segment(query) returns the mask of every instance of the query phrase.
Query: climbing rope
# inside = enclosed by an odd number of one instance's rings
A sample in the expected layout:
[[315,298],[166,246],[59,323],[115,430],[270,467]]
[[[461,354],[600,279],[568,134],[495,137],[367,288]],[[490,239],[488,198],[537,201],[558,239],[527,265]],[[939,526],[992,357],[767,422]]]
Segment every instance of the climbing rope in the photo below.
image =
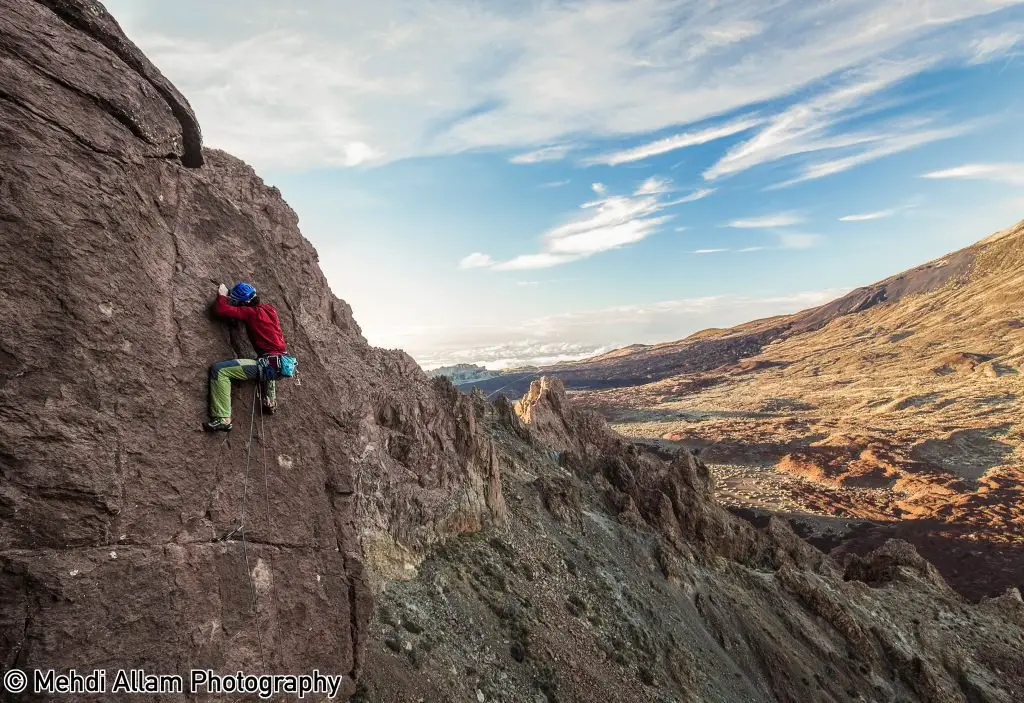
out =
[[[247,490],[251,457],[252,441],[255,422],[255,411],[257,402],[261,402],[259,398],[259,380],[254,387],[253,400],[250,417],[250,427],[247,445],[247,452],[243,483],[243,500],[239,527],[235,530],[240,532],[244,558],[250,593],[250,610],[253,614],[256,627],[260,657],[263,668],[263,673],[267,673],[267,667],[259,618],[257,597],[248,555],[247,544],[245,533],[245,518],[247,503]],[[261,406],[261,433],[262,431],[262,404]]]
[[252,574],[245,531],[249,477],[252,455],[252,448],[255,425],[255,415],[257,404],[260,409],[260,428],[259,437],[261,445],[265,503],[268,526],[271,522],[269,495],[269,484],[267,466],[267,448],[262,397],[263,375],[261,371],[254,385],[250,417],[250,425],[247,443],[247,449],[243,480],[243,497],[239,525],[219,541],[227,541],[237,533],[241,538],[244,560],[249,588],[249,605],[255,622],[260,658],[264,674],[268,671],[259,616],[257,594]]
[[[264,409],[261,397],[260,408],[260,442],[262,450],[262,464],[265,489],[265,497],[266,515],[268,524],[268,528],[272,530],[269,496],[269,485],[267,473],[267,445],[264,427]],[[258,380],[257,385],[260,386],[262,382]]]

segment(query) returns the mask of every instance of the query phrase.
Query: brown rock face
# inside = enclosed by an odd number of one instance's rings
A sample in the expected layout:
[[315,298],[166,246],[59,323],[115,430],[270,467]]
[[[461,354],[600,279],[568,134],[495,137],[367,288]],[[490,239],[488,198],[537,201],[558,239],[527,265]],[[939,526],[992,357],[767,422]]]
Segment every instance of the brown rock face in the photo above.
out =
[[[219,151],[202,151],[199,128],[186,101],[125,37],[101,6],[87,0],[0,0],[0,248],[0,486],[0,668],[144,668],[155,673],[183,673],[194,667],[246,671],[359,673],[361,644],[372,607],[369,580],[389,572],[398,553],[410,569],[425,546],[454,531],[477,529],[502,515],[498,467],[489,440],[476,431],[470,401],[443,381],[429,382],[408,355],[369,348],[345,303],[332,295],[291,209],[243,163]],[[213,437],[198,430],[206,412],[206,367],[216,360],[251,354],[244,331],[211,319],[208,308],[218,283],[250,280],[278,310],[290,350],[299,358],[301,383],[279,383],[280,413],[255,421],[247,497],[242,488],[251,413],[251,385],[235,389],[234,433]],[[236,531],[246,499],[247,555]],[[250,611],[250,579],[257,607]]]

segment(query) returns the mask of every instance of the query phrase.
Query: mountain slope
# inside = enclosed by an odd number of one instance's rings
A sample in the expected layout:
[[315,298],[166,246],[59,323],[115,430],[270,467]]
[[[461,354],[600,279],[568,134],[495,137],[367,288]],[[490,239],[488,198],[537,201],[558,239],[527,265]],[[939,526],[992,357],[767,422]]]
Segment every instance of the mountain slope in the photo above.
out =
[[[744,360],[696,373],[683,373],[647,384],[587,394],[578,401],[601,409],[629,436],[704,448],[706,460],[723,466],[723,480],[735,493],[737,505],[764,510],[870,520],[879,536],[897,534],[913,540],[964,592],[976,597],[1020,583],[1024,567],[1024,515],[1020,510],[1024,472],[1024,314],[1019,301],[1024,285],[1024,226],[1017,225],[947,258],[889,280],[840,303],[796,316],[807,329],[793,328]],[[838,317],[817,328],[807,322],[827,309],[841,310],[858,299],[868,301],[882,296],[890,299]],[[908,286],[915,276],[945,269],[943,285]],[[892,295],[892,285],[902,286],[903,295]],[[742,467],[779,471],[751,473]],[[832,531],[847,531],[840,519]],[[860,535],[868,546],[879,542]]]
[[987,245],[981,243],[871,285],[859,288],[825,305],[790,315],[757,320],[727,329],[704,330],[682,340],[651,345],[633,345],[578,362],[540,368],[531,373],[511,372],[488,379],[459,383],[465,390],[476,386],[489,393],[502,389],[506,395],[515,396],[524,393],[532,379],[546,374],[560,377],[570,389],[597,389],[639,385],[654,382],[680,374],[709,371],[757,354],[771,342],[820,329],[837,318],[863,312],[879,305],[896,303],[906,297],[928,293],[965,278],[973,268],[978,257]]
[[475,401],[481,423],[491,428],[503,466],[502,485],[510,510],[508,522],[451,542],[427,558],[417,579],[390,584],[379,597],[359,701],[700,701],[730,703],[737,701],[1012,701],[1024,694],[1024,665],[1018,653],[1024,610],[1016,591],[973,607],[966,604],[908,544],[893,541],[866,558],[854,557],[844,567],[799,540],[782,520],[773,519],[761,530],[719,508],[706,466],[686,451],[667,462],[622,440],[597,418],[573,407],[556,379],[542,379],[511,410],[504,398],[489,407],[478,394]]

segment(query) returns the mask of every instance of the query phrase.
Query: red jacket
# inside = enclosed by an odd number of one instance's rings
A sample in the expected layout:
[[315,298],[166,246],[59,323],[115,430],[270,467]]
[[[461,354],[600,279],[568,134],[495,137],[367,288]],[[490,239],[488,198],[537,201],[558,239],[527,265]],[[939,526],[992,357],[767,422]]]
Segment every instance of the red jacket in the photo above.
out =
[[235,306],[230,304],[226,296],[218,295],[214,307],[214,312],[222,317],[244,321],[251,342],[258,354],[280,354],[286,351],[285,340],[281,329],[276,310],[271,304],[261,304],[250,306]]

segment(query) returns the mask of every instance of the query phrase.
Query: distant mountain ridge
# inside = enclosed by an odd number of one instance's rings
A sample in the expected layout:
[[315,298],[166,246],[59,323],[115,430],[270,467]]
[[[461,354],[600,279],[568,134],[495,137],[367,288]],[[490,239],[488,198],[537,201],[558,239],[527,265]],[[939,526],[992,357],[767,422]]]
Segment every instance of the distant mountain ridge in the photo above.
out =
[[736,363],[758,354],[771,342],[820,329],[838,318],[863,312],[879,305],[895,303],[909,296],[925,294],[968,278],[980,254],[1008,237],[1021,239],[1022,224],[997,233],[968,247],[872,284],[858,288],[824,305],[792,314],[759,319],[730,328],[702,330],[680,340],[649,345],[635,344],[579,361],[539,367],[534,374],[529,374],[504,372],[487,379],[474,379],[456,383],[466,391],[475,385],[488,394],[498,390],[510,397],[517,397],[527,391],[531,381],[543,375],[556,376],[564,382],[568,390],[593,390],[631,386],[654,382],[682,373],[699,373]]

